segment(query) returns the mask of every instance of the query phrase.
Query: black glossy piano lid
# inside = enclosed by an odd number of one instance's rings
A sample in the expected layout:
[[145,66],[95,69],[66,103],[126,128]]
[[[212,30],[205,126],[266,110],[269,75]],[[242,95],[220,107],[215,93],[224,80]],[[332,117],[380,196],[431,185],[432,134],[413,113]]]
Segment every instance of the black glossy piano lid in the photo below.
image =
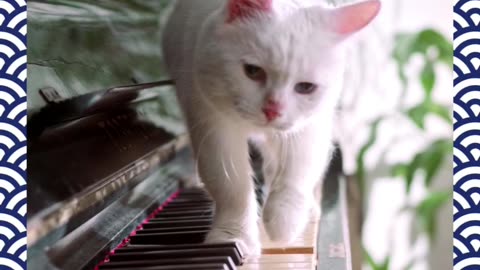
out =
[[181,119],[174,113],[169,113],[162,109],[162,98],[165,93],[172,95],[169,81],[156,83],[117,87],[65,100],[52,102],[38,112],[31,115],[29,122],[29,145],[28,158],[29,162],[28,179],[29,244],[35,243],[39,239],[60,228],[66,234],[96,214],[116,199],[139,183],[160,166],[174,157],[177,152],[187,146],[188,142]]
[[148,106],[158,102],[159,91],[172,91],[172,90],[153,87],[147,84],[122,88],[115,88],[52,103],[30,117],[29,122],[28,160],[30,164],[28,172],[29,182],[29,192],[32,196],[33,203],[29,203],[28,210],[30,215],[34,215],[41,209],[70,197],[103,178],[110,176],[114,170],[128,166],[130,162],[146,155],[154,149],[173,140],[183,130],[168,130],[160,123],[156,123],[151,119],[163,117],[153,110],[148,110]]

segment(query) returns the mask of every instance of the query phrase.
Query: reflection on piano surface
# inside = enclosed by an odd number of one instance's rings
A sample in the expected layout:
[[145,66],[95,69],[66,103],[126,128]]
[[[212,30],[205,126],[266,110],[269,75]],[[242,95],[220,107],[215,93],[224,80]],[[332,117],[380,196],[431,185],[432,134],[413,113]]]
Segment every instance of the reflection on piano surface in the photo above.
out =
[[[55,100],[29,120],[29,176],[28,265],[29,269],[178,269],[338,269],[351,269],[348,221],[346,210],[345,183],[341,174],[341,156],[337,154],[325,181],[322,219],[313,219],[306,231],[296,242],[288,246],[277,246],[262,235],[263,253],[260,257],[244,258],[243,252],[236,243],[201,244],[209,229],[215,206],[203,190],[190,187],[194,166],[187,138],[182,128],[176,127],[167,119],[172,117],[157,107],[164,92],[172,90],[161,82],[110,89],[73,98],[69,100]],[[260,174],[256,183],[259,204],[263,201]],[[262,161],[252,153],[254,168],[258,168]]]

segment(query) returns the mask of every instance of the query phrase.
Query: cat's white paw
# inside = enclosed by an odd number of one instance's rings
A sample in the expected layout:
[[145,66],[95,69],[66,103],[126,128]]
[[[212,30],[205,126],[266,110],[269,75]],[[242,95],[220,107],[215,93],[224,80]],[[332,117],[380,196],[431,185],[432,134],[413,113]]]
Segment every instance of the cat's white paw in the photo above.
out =
[[269,196],[263,212],[263,220],[266,231],[272,241],[284,243],[292,243],[304,229],[309,219],[311,212],[311,201],[307,200],[305,196],[293,190],[273,191]]
[[258,235],[252,236],[247,233],[234,230],[229,230],[219,229],[213,228],[208,234],[205,241],[207,243],[237,242],[241,247],[244,254],[248,256],[256,256],[261,254],[261,245],[259,241]]

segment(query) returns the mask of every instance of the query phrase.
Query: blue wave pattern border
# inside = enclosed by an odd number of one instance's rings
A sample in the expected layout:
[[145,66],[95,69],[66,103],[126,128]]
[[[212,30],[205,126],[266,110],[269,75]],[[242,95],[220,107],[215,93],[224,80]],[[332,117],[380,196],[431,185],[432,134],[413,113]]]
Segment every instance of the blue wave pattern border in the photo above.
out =
[[27,235],[26,231],[27,193],[26,185],[27,147],[26,139],[27,105],[26,89],[27,71],[26,37],[27,31],[27,13],[26,0],[0,0],[0,269],[11,269],[18,270],[27,269]]
[[454,269],[480,269],[480,142],[480,17],[480,0],[461,0],[455,2],[454,9],[454,113],[454,155],[453,160],[454,164],[453,225],[453,259]]

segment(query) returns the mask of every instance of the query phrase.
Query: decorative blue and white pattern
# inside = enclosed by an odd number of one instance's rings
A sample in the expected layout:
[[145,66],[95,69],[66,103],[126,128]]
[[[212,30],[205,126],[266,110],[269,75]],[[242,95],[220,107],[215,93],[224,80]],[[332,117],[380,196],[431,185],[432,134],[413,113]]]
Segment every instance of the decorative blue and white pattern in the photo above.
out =
[[26,135],[27,108],[26,87],[27,71],[26,64],[27,60],[26,49],[27,13],[25,0],[0,0],[0,269],[12,269],[19,270],[26,269],[27,250],[26,219],[27,205],[26,176],[27,152]]
[[454,138],[454,222],[453,226],[454,232],[453,247],[454,269],[480,269],[480,68],[480,1],[466,0],[456,1],[454,8],[454,25],[455,29],[454,38]]

